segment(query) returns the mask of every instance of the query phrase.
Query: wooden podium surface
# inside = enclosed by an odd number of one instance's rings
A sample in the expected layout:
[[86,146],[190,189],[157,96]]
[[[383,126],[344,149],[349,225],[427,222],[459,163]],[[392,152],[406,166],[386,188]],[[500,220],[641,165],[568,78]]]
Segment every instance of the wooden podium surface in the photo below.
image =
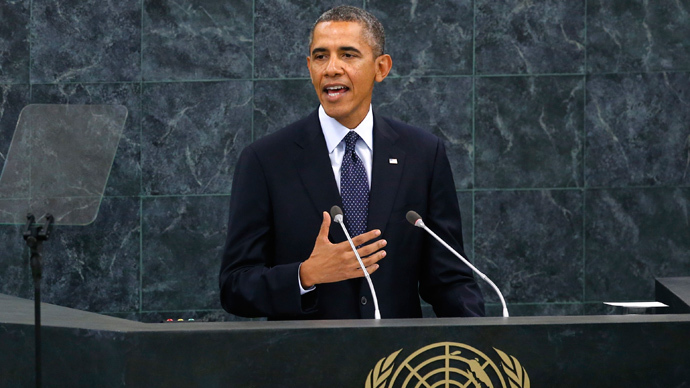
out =
[[[680,387],[690,385],[690,315],[680,314],[488,318],[280,322],[192,322],[145,324],[47,304],[43,304],[43,383],[48,387],[367,387],[445,387],[656,387]],[[0,295],[0,387],[29,387],[34,385],[33,301]],[[690,279],[657,279],[658,300],[674,297],[671,312],[688,307],[690,296]]]

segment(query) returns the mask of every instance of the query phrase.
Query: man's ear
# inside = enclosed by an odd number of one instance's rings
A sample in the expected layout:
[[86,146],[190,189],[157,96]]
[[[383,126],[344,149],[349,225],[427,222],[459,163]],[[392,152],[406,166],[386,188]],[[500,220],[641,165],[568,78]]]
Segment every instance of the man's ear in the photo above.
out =
[[310,56],[308,56],[306,57],[307,61],[307,65],[310,76],[310,78],[313,84],[313,78],[311,72],[311,68],[310,63],[311,59]]
[[391,56],[387,54],[384,54],[376,58],[376,76],[375,78],[376,82],[382,82],[387,76],[392,68],[392,60]]

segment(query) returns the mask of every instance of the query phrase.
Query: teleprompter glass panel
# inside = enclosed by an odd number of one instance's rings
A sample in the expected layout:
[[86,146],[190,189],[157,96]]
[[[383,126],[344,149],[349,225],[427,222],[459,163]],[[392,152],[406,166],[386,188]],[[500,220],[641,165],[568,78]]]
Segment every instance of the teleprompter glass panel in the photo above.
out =
[[95,220],[127,116],[127,109],[120,105],[64,105],[36,104],[27,106],[21,112],[0,178],[0,224],[25,224],[29,213],[33,214],[38,222],[42,222],[47,214],[52,214],[57,225],[87,225]]

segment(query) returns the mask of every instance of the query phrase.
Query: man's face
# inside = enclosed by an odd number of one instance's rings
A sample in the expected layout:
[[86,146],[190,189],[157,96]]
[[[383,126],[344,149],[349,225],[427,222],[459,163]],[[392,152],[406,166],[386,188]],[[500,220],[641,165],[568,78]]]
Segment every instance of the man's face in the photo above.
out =
[[374,83],[382,81],[387,75],[392,65],[391,56],[385,55],[375,57],[370,43],[362,26],[356,22],[323,22],[316,25],[314,29],[310,55],[307,59],[310,75],[318,97],[326,113],[348,128],[355,128],[364,118],[368,112],[371,101]]

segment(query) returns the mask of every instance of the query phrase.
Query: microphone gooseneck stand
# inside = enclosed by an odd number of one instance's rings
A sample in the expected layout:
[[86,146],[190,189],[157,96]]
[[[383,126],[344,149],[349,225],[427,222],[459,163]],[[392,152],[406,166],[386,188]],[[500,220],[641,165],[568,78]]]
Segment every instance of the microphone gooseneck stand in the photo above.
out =
[[30,263],[34,285],[35,329],[35,375],[36,387],[40,388],[42,384],[41,355],[41,314],[40,303],[41,299],[40,288],[40,284],[42,276],[42,245],[49,237],[54,219],[51,214],[46,214],[46,221],[44,225],[35,225],[35,216],[32,214],[27,214],[27,222],[24,230],[23,237],[27,245],[30,249]]
[[376,293],[374,288],[373,283],[368,272],[365,267],[359,254],[344,224],[343,217],[343,211],[338,205],[331,207],[330,214],[334,222],[340,224],[345,235],[355,255],[367,281],[370,291],[371,292],[375,310],[375,319],[379,320],[381,317]]
[[501,292],[491,279],[490,279],[469,262],[466,258],[461,255],[441,238],[425,225],[420,215],[413,211],[408,211],[405,218],[413,225],[423,229],[436,239],[440,243],[447,249],[467,265],[471,269],[476,273],[493,288],[499,297],[503,308],[502,314],[506,319],[509,315],[505,300]]

